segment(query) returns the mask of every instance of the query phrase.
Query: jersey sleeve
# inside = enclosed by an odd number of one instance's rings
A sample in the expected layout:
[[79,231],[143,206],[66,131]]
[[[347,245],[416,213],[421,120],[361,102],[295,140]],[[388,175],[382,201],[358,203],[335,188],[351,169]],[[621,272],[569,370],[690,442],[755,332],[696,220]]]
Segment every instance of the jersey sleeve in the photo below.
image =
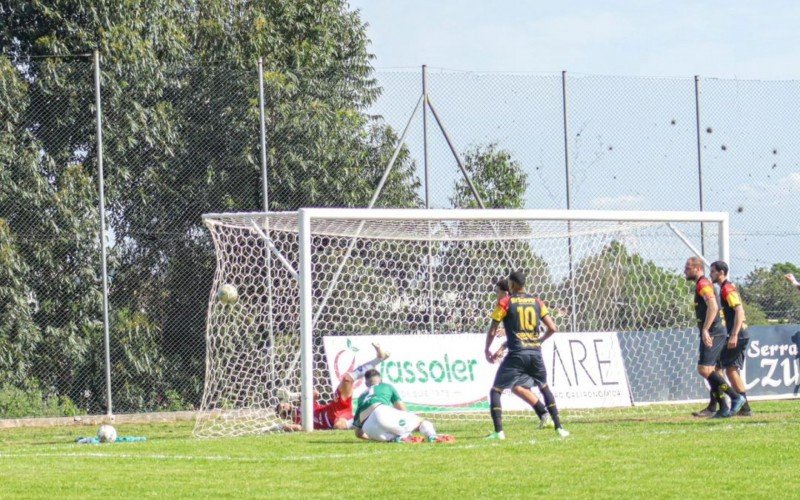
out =
[[715,298],[714,290],[710,281],[705,278],[701,278],[697,283],[696,288],[696,293],[701,297],[706,300],[712,299],[713,301]]
[[540,313],[540,318],[544,318],[549,315],[549,310],[542,300],[537,298],[537,303],[539,307]]
[[499,322],[503,320],[507,314],[509,303],[509,298],[506,296],[498,301],[491,316],[492,320]]
[[722,299],[731,309],[743,304],[738,292],[733,284],[728,283],[722,288],[721,293]]

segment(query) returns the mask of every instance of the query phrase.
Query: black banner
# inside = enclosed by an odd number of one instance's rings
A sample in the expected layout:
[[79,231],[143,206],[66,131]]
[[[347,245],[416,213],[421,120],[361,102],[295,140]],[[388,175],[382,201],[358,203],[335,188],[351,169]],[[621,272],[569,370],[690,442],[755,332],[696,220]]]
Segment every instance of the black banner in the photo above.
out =
[[776,396],[797,395],[800,388],[800,379],[798,368],[800,345],[800,325],[780,325],[776,326],[754,326],[747,329],[750,339],[745,354],[745,365],[742,375],[746,385],[748,396]]

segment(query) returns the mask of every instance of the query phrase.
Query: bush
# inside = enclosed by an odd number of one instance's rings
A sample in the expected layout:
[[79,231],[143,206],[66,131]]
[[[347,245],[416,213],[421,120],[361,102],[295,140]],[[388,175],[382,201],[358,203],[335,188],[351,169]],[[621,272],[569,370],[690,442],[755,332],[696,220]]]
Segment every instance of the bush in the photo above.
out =
[[0,418],[47,417],[74,416],[83,413],[71,399],[65,396],[53,396],[45,395],[39,388],[21,388],[5,383],[0,389]]

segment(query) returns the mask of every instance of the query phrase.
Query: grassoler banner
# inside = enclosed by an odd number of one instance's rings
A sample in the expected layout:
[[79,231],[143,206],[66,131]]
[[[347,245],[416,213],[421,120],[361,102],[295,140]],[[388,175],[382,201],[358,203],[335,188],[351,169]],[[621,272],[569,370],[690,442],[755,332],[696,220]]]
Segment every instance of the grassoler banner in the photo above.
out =
[[[489,364],[483,357],[485,334],[458,334],[454,335],[376,336],[328,336],[323,339],[331,386],[336,387],[345,373],[375,356],[371,343],[375,341],[391,353],[391,357],[378,366],[384,380],[395,386],[411,411],[476,411],[488,409],[487,397],[499,364]],[[586,408],[628,406],[632,403],[616,334],[607,332],[594,333],[559,333],[545,343],[542,352],[552,387],[560,408]],[[503,397],[503,406],[507,409],[530,409],[524,402],[507,392]],[[354,396],[358,397],[364,389],[363,380],[356,383]],[[499,346],[496,340],[493,351]]]

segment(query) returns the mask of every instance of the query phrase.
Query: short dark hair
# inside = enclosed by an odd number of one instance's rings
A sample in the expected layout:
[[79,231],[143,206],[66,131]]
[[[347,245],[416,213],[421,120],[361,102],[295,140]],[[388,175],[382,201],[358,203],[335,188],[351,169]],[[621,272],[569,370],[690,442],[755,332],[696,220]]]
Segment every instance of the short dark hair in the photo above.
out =
[[710,264],[710,268],[714,269],[719,272],[723,272],[727,277],[729,270],[729,268],[726,262],[725,262],[721,260],[714,262]]
[[502,291],[507,292],[509,291],[508,280],[509,279],[503,278],[499,278],[496,283],[496,287],[500,289]]
[[526,283],[526,276],[523,270],[517,270],[510,273],[508,278],[509,282],[513,282],[522,287],[524,287]]
[[364,375],[364,379],[369,379],[375,376],[380,376],[380,372],[376,369],[372,368],[372,369],[367,370]]

